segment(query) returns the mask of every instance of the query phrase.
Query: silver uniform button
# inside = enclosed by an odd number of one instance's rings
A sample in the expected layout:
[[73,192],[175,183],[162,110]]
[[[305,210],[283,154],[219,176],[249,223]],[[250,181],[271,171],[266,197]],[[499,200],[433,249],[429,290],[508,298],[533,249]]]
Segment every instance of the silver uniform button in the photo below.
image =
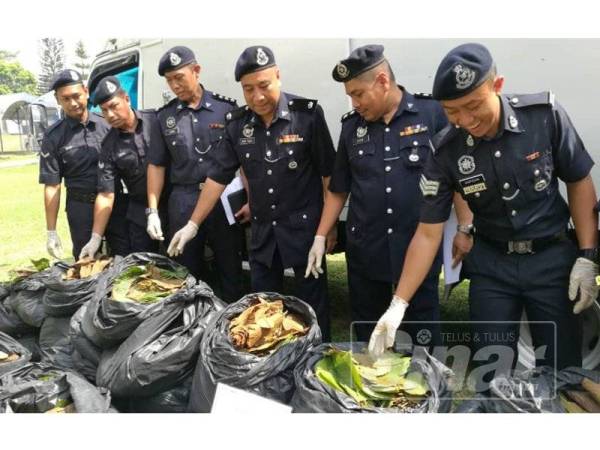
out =
[[274,203],[272,206],[271,204],[271,209],[274,209],[272,210],[276,209],[276,205]]
[[388,214],[392,214],[393,212],[392,208],[388,208],[387,211]]
[[272,152],[271,151],[267,151],[266,154],[267,156],[271,156]]
[[293,155],[294,151],[292,150],[291,149],[288,153],[290,154],[288,155]]
[[307,215],[305,214],[303,214],[302,218],[306,220],[307,219]]
[[247,152],[245,155],[246,158],[249,158],[250,156],[249,152],[248,154]]
[[197,119],[193,119],[193,122],[196,123],[199,121]]
[[386,193],[390,193],[392,190],[392,188],[390,187],[386,187]]
[[540,174],[540,170],[538,169],[537,169],[534,171],[534,175],[537,176],[541,175]]
[[390,146],[386,146],[385,149],[385,151],[390,151]]
[[272,170],[270,169],[267,170],[267,175],[272,175]]
[[358,154],[362,156],[364,152],[362,151],[364,150],[359,150]]
[[199,162],[203,162],[203,158],[199,158]]
[[511,213],[511,214],[513,217],[517,215],[517,211],[516,210],[512,210]]
[[385,132],[389,132],[390,130],[389,126],[388,128],[387,126],[385,129]]
[[273,221],[272,224],[274,226],[276,226],[277,225],[277,221]]
[[418,141],[413,141],[413,145],[416,146],[418,146]]
[[270,136],[270,131],[266,131],[266,136]]
[[390,172],[391,171],[391,167],[390,166],[386,166],[385,169],[386,172]]
[[355,231],[355,227],[353,226],[351,229],[352,233],[353,232]]
[[519,98],[518,97],[514,97],[510,100],[512,104],[517,104],[519,102]]
[[508,190],[510,188],[510,184],[507,182],[503,184],[503,188],[504,190]]
[[200,138],[196,138],[196,141],[199,142],[200,140]]
[[175,146],[176,145],[176,141],[172,141],[172,145]]
[[275,191],[274,190],[273,188],[269,188],[268,191],[269,194],[271,194]]
[[393,231],[392,228],[388,228],[387,231],[388,234],[392,234]]
[[477,198],[479,198],[481,194],[478,192],[477,192],[473,195]]
[[494,155],[496,158],[500,158],[501,156],[501,152],[502,151],[498,150],[494,153]]

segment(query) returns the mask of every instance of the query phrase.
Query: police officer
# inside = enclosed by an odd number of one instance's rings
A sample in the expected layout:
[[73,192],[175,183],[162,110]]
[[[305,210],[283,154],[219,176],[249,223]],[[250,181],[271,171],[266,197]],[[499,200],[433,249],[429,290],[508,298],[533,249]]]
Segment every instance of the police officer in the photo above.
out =
[[[354,109],[342,117],[342,129],[333,173],[320,224],[308,257],[306,276],[318,276],[325,251],[325,236],[334,225],[350,193],[347,227],[346,256],[350,302],[356,339],[367,342],[375,322],[387,308],[394,284],[398,279],[408,245],[417,225],[420,202],[419,179],[431,151],[430,138],[447,124],[442,108],[430,95],[410,93],[403,87],[396,84],[393,72],[383,53],[384,47],[380,45],[367,45],[353,50],[350,55],[335,66],[332,74],[335,81],[342,82],[351,99]],[[437,255],[424,281],[416,292],[406,314],[406,321],[429,322],[428,324],[404,324],[414,343],[420,328],[431,332],[426,344],[440,344],[438,284],[441,258]]]
[[80,73],[74,70],[69,69],[56,73],[50,88],[55,91],[55,96],[64,113],[65,117],[48,128],[43,139],[41,151],[39,183],[44,185],[44,197],[47,233],[47,250],[53,257],[60,258],[62,253],[62,245],[56,230],[56,223],[60,200],[61,182],[64,177],[67,192],[66,211],[73,248],[73,257],[77,258],[92,232],[93,212],[96,195],[98,156],[102,141],[110,129],[100,115],[87,111],[88,91],[84,84]]
[[[593,303],[599,289],[595,286],[597,243],[596,195],[590,173],[593,162],[565,111],[549,92],[524,95],[501,95],[504,77],[498,75],[490,52],[481,44],[464,44],[453,49],[444,57],[435,75],[433,94],[441,103],[451,124],[434,137],[435,154],[429,159],[420,183],[424,198],[419,226],[410,246],[396,293],[399,298],[409,301],[426,275],[435,256],[442,233],[443,222],[448,218],[453,191],[459,192],[468,203],[474,215],[475,243],[466,259],[471,277],[469,299],[471,321],[500,321],[500,323],[473,323],[474,350],[478,352],[493,344],[512,349],[515,356],[519,332],[518,322],[524,308],[530,321],[552,321],[557,328],[540,324],[531,324],[533,345],[547,352],[538,355],[537,364],[561,368],[581,365],[581,329],[577,314]],[[395,329],[402,322],[404,307],[394,300],[378,323],[370,341],[370,350],[377,355],[393,342]],[[574,222],[579,249],[565,236],[570,215]],[[559,195],[558,178],[566,182],[569,204]],[[500,362],[495,368],[504,372],[514,365],[513,359],[506,365]],[[491,377],[484,377],[479,384],[483,389]]]
[[207,183],[189,223],[173,237],[168,250],[169,254],[178,254],[195,234],[198,225],[202,223],[237,170],[241,165],[248,181],[252,234],[250,250],[251,281],[253,291],[282,291],[284,268],[293,267],[298,296],[312,306],[315,311],[325,340],[329,340],[329,311],[326,277],[305,279],[306,257],[319,221],[323,202],[323,192],[328,184],[335,156],[333,146],[323,112],[315,101],[280,91],[280,74],[272,51],[264,46],[253,46],[244,50],[237,61],[234,76],[241,84],[247,105],[228,113],[224,137],[213,159]]
[[90,240],[83,248],[79,257],[93,257],[100,247],[103,235],[113,210],[115,192],[122,180],[128,193],[125,226],[128,238],[124,255],[133,252],[158,252],[158,241],[151,239],[146,230],[145,210],[147,203],[146,161],[152,128],[156,126],[155,111],[140,111],[132,109],[129,96],[122,88],[118,79],[112,75],[102,79],[98,84],[92,98],[95,105],[99,105],[105,118],[112,128],[103,141],[98,166],[98,194],[95,204],[93,230]]
[[[236,106],[235,100],[207,90],[199,83],[200,67],[193,52],[188,47],[178,46],[169,50],[161,57],[158,68],[159,75],[165,77],[170,88],[177,97],[158,110],[158,125],[152,133],[148,158],[148,188],[147,231],[154,240],[163,240],[161,224],[157,209],[165,180],[165,167],[170,164],[170,176],[173,188],[168,201],[169,226],[174,232],[184,226],[189,220],[199,195],[205,183],[210,158],[223,134],[225,115]],[[203,270],[204,248],[206,240],[214,252],[223,298],[227,301],[237,300],[242,294],[242,275],[240,247],[240,229],[238,225],[229,226],[223,207],[219,204],[187,248],[177,260],[189,269],[195,276],[206,279],[206,274]]]

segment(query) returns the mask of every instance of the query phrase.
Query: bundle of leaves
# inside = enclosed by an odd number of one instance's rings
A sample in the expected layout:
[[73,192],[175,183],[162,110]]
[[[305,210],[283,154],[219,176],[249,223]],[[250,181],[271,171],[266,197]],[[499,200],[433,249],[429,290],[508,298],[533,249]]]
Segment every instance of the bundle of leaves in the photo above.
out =
[[411,357],[395,353],[386,353],[376,361],[372,362],[368,355],[339,350],[333,348],[324,354],[323,358],[315,365],[314,370],[315,376],[323,383],[350,396],[362,407],[398,408],[408,412],[416,408],[425,400],[429,388],[425,379],[421,373],[415,371],[409,372]]
[[10,283],[15,283],[20,281],[24,279],[33,274],[40,272],[49,268],[50,266],[50,260],[46,258],[36,259],[30,259],[32,264],[29,266],[21,268],[17,268],[10,271],[9,272]]
[[139,303],[151,304],[171,295],[183,287],[188,273],[186,269],[182,267],[174,271],[159,268],[153,263],[133,266],[122,272],[114,281],[112,291],[112,299],[119,301],[133,300]]
[[12,362],[18,360],[21,356],[17,353],[12,352],[10,353],[6,353],[2,351],[0,351],[0,364]]
[[67,271],[63,276],[63,280],[74,280],[87,278],[100,273],[112,262],[112,258],[103,256],[99,259],[89,258],[85,258],[78,261],[72,266]]
[[270,354],[282,345],[292,342],[307,333],[308,328],[304,322],[297,314],[284,310],[283,300],[268,301],[259,296],[253,304],[232,320],[229,326],[230,338],[234,346],[239,350],[244,350],[254,354],[261,355]]

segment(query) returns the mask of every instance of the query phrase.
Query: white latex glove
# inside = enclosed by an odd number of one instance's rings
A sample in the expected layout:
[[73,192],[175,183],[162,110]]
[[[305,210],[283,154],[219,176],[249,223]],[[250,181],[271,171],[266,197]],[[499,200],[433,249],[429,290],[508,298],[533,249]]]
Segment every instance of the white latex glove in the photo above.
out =
[[579,291],[579,300],[574,304],[573,313],[578,314],[592,305],[598,295],[598,288],[595,279],[599,271],[598,265],[590,260],[579,256],[575,262],[571,271],[568,295],[571,301],[575,301]]
[[152,213],[147,216],[147,232],[153,240],[160,240],[160,241],[164,240],[163,232],[162,231],[160,218],[157,213]]
[[62,246],[61,241],[56,230],[47,230],[47,250],[50,255],[59,260],[62,256],[63,250]]
[[322,263],[323,258],[325,251],[326,237],[324,236],[316,235],[313,243],[308,255],[307,265],[305,273],[305,278],[308,278],[311,273],[315,278],[319,279],[319,274],[323,274]]
[[167,250],[168,256],[175,257],[181,255],[183,251],[186,244],[196,236],[198,230],[198,226],[194,223],[192,221],[188,221],[186,225],[178,231],[176,232],[171,241]]
[[79,260],[88,257],[93,259],[95,255],[98,251],[101,245],[102,241],[102,236],[96,233],[92,233],[91,237],[87,244],[83,247],[79,255]]
[[386,312],[382,315],[374,329],[369,341],[368,350],[371,357],[376,360],[382,355],[387,348],[393,347],[396,332],[401,323],[409,303],[395,294]]

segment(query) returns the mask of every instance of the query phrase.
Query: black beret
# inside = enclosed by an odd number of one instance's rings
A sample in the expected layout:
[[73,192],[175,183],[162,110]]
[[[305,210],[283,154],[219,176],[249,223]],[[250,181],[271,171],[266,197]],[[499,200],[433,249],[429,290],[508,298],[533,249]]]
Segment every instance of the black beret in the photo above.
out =
[[450,100],[462,97],[479,87],[487,78],[494,65],[492,57],[487,48],[480,44],[474,43],[467,43],[459,46],[453,49],[444,57],[437,70],[434,81],[432,95],[437,100]]
[[159,76],[164,76],[165,72],[175,70],[192,63],[196,63],[196,58],[194,53],[190,48],[183,46],[176,46],[167,51],[161,58],[159,62],[158,70]]
[[267,46],[253,46],[245,49],[239,57],[236,64],[235,71],[235,79],[238,83],[243,75],[247,75],[245,74],[256,72],[276,65],[274,54]]
[[332,75],[335,81],[342,82],[348,81],[363,73],[379,64],[385,59],[383,55],[384,47],[381,45],[367,45],[354,49],[347,58],[339,62],[334,68],[332,72]]
[[50,89],[55,91],[62,87],[75,84],[83,84],[83,78],[79,72],[71,69],[67,69],[56,73],[51,82]]
[[112,76],[107,76],[100,81],[96,87],[92,96],[92,103],[97,106],[113,98],[121,89],[121,85],[119,81],[116,77]]

